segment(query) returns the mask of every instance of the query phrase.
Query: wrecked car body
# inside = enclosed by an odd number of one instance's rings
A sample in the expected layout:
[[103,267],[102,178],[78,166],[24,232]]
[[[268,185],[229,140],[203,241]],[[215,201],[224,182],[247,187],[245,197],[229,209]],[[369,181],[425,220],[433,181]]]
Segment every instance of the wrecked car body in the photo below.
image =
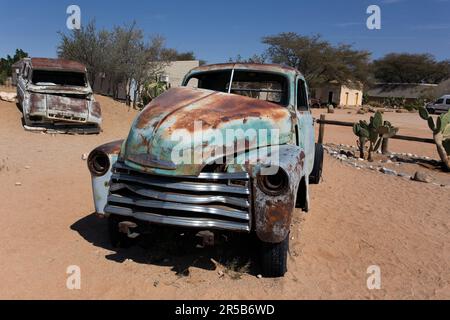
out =
[[126,139],[101,146],[92,151],[88,159],[88,166],[91,173],[95,207],[98,214],[109,217],[110,236],[114,246],[143,231],[144,224],[162,225],[206,231],[222,231],[254,234],[260,240],[263,272],[266,276],[283,276],[286,270],[290,226],[295,207],[308,211],[309,199],[309,183],[319,183],[322,168],[323,148],[315,144],[313,121],[308,104],[307,86],[303,77],[297,70],[276,65],[244,64],[222,64],[198,67],[187,74],[182,87],[169,90],[154,100],[137,116]]
[[49,130],[68,133],[99,133],[102,121],[100,104],[94,98],[92,89],[87,78],[86,67],[78,62],[60,59],[34,58],[25,58],[18,76],[17,91],[18,103],[23,113],[24,127],[28,130]]

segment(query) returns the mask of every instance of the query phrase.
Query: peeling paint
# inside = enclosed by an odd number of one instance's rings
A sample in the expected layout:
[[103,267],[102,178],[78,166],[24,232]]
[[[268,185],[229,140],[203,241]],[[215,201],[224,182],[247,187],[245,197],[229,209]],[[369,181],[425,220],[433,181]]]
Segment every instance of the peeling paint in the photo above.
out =
[[32,58],[23,60],[28,71],[26,74],[19,74],[17,89],[18,93],[18,99],[24,115],[25,128],[31,127],[36,128],[53,129],[57,126],[57,131],[74,132],[82,132],[84,127],[88,133],[99,133],[102,121],[100,105],[95,100],[92,89],[87,81],[82,85],[62,85],[58,83],[50,84],[49,83],[33,82],[33,72],[38,71],[43,71],[51,75],[53,71],[66,76],[65,72],[75,72],[75,74],[81,74],[81,79],[87,79],[86,68],[77,62],[59,59]]
[[[301,181],[307,181],[313,167],[315,142],[312,116],[308,109],[300,112],[296,108],[296,96],[298,79],[304,81],[303,76],[295,69],[272,65],[234,64],[222,64],[196,68],[187,75],[235,68],[241,70],[275,73],[282,75],[288,80],[289,94],[287,106],[235,94],[185,87],[171,89],[152,101],[138,116],[133,123],[128,136],[123,142],[119,152],[118,147],[120,143],[99,147],[109,156],[113,170],[93,184],[97,208],[110,213],[133,217],[148,222],[200,228],[209,227],[244,232],[255,232],[261,241],[275,243],[283,241],[288,235]],[[220,141],[196,137],[196,121],[202,124],[200,129],[226,137],[226,130],[243,130],[252,129],[267,132],[267,141],[255,143],[256,137],[244,136],[232,142],[231,155],[226,148],[218,149]],[[206,153],[211,155],[200,163],[175,164],[172,160],[172,152],[176,144],[180,145],[180,141],[172,141],[172,135],[178,129],[195,138],[181,143],[181,150],[190,150],[191,160]],[[260,181],[268,168],[275,168],[274,173],[281,172],[286,185],[272,193],[262,187]],[[277,129],[279,139],[276,144],[271,144],[271,129]],[[250,205],[238,209],[225,206],[231,203],[246,203]],[[208,203],[213,199],[222,202],[220,209]],[[234,161],[219,164],[217,160],[228,158]],[[177,216],[180,211],[190,211],[189,216]],[[127,192],[134,192],[134,197],[127,198]],[[305,193],[304,197],[308,200],[308,182]],[[274,155],[278,155],[277,162],[273,163]],[[234,218],[228,220],[220,215]],[[105,187],[105,181],[109,181],[109,185]]]

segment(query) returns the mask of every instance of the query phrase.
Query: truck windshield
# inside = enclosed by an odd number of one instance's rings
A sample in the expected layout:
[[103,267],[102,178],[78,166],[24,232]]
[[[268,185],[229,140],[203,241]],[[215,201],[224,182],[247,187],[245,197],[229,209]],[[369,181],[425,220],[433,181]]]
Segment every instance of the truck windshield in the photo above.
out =
[[185,86],[194,87],[235,94],[284,105],[288,105],[288,84],[287,80],[284,76],[276,74],[263,72],[236,70],[222,70],[220,71],[213,71],[196,74],[186,80]]
[[33,84],[40,85],[50,85],[73,86],[86,86],[86,78],[84,73],[76,72],[56,71],[38,70],[34,70],[32,76],[32,80]]

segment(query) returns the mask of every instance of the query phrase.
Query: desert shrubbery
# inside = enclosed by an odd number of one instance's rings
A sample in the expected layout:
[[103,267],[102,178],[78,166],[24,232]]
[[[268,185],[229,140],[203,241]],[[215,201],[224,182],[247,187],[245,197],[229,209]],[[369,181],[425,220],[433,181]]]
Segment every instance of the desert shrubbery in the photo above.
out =
[[421,118],[427,121],[429,127],[433,132],[433,137],[435,141],[437,147],[438,153],[446,168],[450,171],[450,110],[446,113],[439,116],[436,120],[436,123],[434,120],[429,114],[425,107],[421,107],[419,110],[419,114]]
[[370,117],[369,124],[364,120],[354,124],[353,131],[356,136],[358,136],[358,140],[357,142],[360,153],[360,158],[365,158],[365,151],[367,142],[369,143],[368,156],[368,160],[372,162],[372,154],[380,148],[383,139],[392,137],[398,132],[398,128],[393,127],[389,121],[383,121],[383,118],[381,112],[377,111],[374,116]]
[[0,74],[0,85],[4,85],[7,79],[7,75],[6,71],[1,71]]

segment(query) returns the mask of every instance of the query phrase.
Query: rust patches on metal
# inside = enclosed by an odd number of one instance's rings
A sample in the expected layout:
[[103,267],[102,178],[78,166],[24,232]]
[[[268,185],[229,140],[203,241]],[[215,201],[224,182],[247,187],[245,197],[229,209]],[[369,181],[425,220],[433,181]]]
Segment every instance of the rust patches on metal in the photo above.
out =
[[267,64],[245,63],[223,63],[221,64],[215,64],[203,66],[198,67],[191,70],[190,73],[204,72],[224,70],[230,69],[242,70],[246,70],[266,72],[273,72],[284,73],[288,72],[301,74],[298,70],[294,68],[277,64]]
[[91,152],[98,151],[103,152],[109,155],[119,154],[121,149],[122,144],[124,140],[118,140],[99,146]]
[[289,179],[288,183],[288,187],[278,194],[274,195],[268,194],[260,184],[261,176],[257,175],[254,181],[254,215],[256,232],[259,238],[263,241],[275,243],[282,241],[288,235],[298,189],[302,176],[304,176],[304,168],[306,157],[305,151],[301,148],[293,145],[280,146],[279,154],[280,164],[280,169],[284,170]]
[[47,102],[48,106],[51,111],[59,111],[77,113],[81,115],[86,113],[88,109],[88,101],[84,98],[67,97],[55,95],[47,95]]
[[259,238],[265,241],[274,242],[282,241],[289,232],[292,213],[294,205],[294,201],[292,193],[288,192],[283,196],[272,198],[269,195],[264,202],[265,209],[263,214],[259,214],[255,215],[255,223],[257,227],[257,233]]
[[306,156],[304,151],[302,150],[299,155],[298,158],[298,162],[301,170],[302,169],[304,168],[304,164]]
[[237,95],[221,93],[215,93],[203,98],[190,108],[180,110],[174,115],[176,118],[172,128],[173,130],[180,129],[185,129],[190,132],[194,132],[194,121],[200,121],[208,127],[215,129],[221,126],[226,126],[228,122],[239,120],[243,123],[247,123],[251,118],[266,119],[275,122],[284,120],[288,121],[289,115],[287,109],[274,103]]
[[44,70],[67,71],[82,72],[86,72],[86,67],[82,64],[78,62],[64,59],[39,58],[31,58],[31,65],[33,69]]
[[100,118],[102,114],[100,104],[96,101],[92,103],[91,111],[91,115],[97,118]]
[[[146,127],[155,119],[159,119],[159,122],[163,122],[164,117],[187,105],[191,104],[197,100],[213,93],[213,92],[201,90],[195,90],[188,88],[181,87],[171,89],[161,95],[155,99],[148,105],[144,109],[140,114],[135,128],[142,129]],[[159,123],[153,123],[155,126]]]
[[141,141],[140,145],[144,146],[147,150],[147,153],[150,154],[151,148],[151,142],[148,137],[147,137],[141,133],[139,134],[142,140]]
[[43,94],[34,93],[30,94],[30,113],[31,115],[39,112],[45,111],[45,95]]
[[[101,120],[101,109],[99,103],[95,101],[92,89],[86,79],[86,67],[79,62],[62,59],[34,58],[26,58],[21,61],[33,70],[45,70],[49,80],[44,79],[40,81],[37,80],[29,81],[19,74],[18,85],[24,88],[26,92],[23,99],[19,99],[24,115],[25,121],[25,128],[28,130],[51,130],[57,132],[86,133],[100,133]],[[70,72],[84,74],[84,82],[76,83],[72,84]],[[63,73],[57,77],[64,83],[64,74],[67,74],[68,80],[66,85],[60,84],[59,80],[52,84],[52,73]]]

